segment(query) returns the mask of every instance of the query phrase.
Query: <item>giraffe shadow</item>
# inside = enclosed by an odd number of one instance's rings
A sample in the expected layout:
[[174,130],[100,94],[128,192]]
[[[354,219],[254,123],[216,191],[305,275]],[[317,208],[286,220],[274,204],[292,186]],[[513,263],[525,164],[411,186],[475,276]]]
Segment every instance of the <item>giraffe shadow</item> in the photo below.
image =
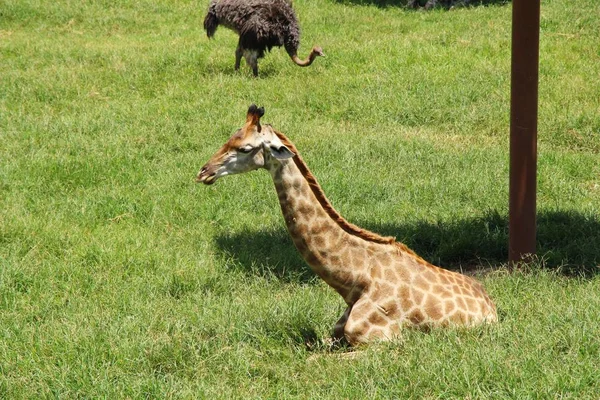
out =
[[271,230],[246,230],[233,234],[226,233],[216,237],[215,242],[217,247],[225,257],[233,261],[231,265],[235,268],[252,275],[272,276],[284,282],[294,282],[309,283],[317,281],[315,276],[296,249],[287,231],[283,226],[279,229]]
[[[508,215],[491,210],[470,218],[448,221],[419,221],[402,224],[374,224],[367,221],[352,221],[365,228],[386,236],[394,236],[429,262],[447,269],[465,272],[481,269],[492,270],[506,268],[508,249]],[[537,253],[543,267],[558,270],[566,276],[577,276],[592,277],[600,272],[600,220],[597,216],[571,211],[541,211],[537,217]],[[296,250],[283,224],[279,230],[247,230],[232,235],[224,234],[216,237],[216,246],[221,252],[234,261],[233,265],[247,273],[273,276],[283,281],[308,283],[316,281],[316,277]]]
[[[366,228],[387,235],[394,236],[427,260],[446,269],[467,271],[480,268],[491,269],[501,269],[507,267],[508,245],[508,215],[489,209],[481,215],[459,220],[430,222],[426,221],[419,221],[402,225],[365,223]],[[567,276],[594,276],[600,272],[600,219],[596,216],[573,211],[540,211],[537,216],[537,229],[536,246],[538,259],[543,267],[557,270]]]

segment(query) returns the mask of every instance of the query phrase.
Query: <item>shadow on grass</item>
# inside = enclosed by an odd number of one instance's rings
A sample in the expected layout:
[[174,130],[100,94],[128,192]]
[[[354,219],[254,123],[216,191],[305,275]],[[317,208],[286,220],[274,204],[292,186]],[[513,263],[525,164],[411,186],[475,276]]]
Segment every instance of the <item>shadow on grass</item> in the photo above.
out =
[[[436,265],[452,270],[467,271],[484,267],[494,269],[505,268],[508,254],[508,217],[491,210],[481,216],[456,221],[435,223],[425,222],[410,223],[405,225],[381,225],[358,222],[358,225],[383,235],[394,236],[424,258]],[[537,253],[546,268],[557,269],[567,276],[592,276],[600,272],[600,219],[572,211],[540,212],[537,218]],[[316,278],[297,251],[282,223],[282,228],[275,231],[247,231],[231,236],[225,235],[216,238],[217,247],[236,261],[236,265],[249,273],[272,274],[282,280],[308,282]]]
[[[432,263],[448,269],[470,269],[474,267],[488,266],[492,268],[505,268],[508,254],[508,215],[502,215],[495,211],[489,211],[481,216],[456,221],[435,223],[419,222],[403,226],[383,225],[368,225],[368,228],[386,235],[392,235]],[[537,221],[537,254],[546,268],[558,269],[566,275],[592,275],[600,272],[600,219],[572,211],[538,212]]]
[[381,8],[396,7],[411,9],[427,8],[426,9],[437,7],[448,9],[454,7],[486,6],[497,5],[507,5],[511,0],[427,0],[336,0],[337,3],[359,5],[373,5]]
[[242,269],[246,272],[256,274],[273,275],[286,282],[309,282],[315,279],[315,275],[296,249],[282,221],[282,227],[274,231],[245,231],[232,235],[221,235],[216,238],[217,248],[234,260],[234,266]]

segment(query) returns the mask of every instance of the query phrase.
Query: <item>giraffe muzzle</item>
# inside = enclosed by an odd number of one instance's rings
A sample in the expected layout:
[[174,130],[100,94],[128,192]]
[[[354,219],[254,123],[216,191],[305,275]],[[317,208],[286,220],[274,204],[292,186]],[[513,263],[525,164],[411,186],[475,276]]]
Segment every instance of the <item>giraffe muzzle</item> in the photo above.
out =
[[216,176],[214,175],[210,175],[212,176],[208,176],[202,177],[197,179],[197,182],[200,182],[205,184],[206,185],[212,185],[216,180]]
[[209,185],[213,184],[216,180],[216,173],[214,172],[209,171],[208,167],[203,167],[196,177],[196,182],[199,183],[203,183],[207,185]]

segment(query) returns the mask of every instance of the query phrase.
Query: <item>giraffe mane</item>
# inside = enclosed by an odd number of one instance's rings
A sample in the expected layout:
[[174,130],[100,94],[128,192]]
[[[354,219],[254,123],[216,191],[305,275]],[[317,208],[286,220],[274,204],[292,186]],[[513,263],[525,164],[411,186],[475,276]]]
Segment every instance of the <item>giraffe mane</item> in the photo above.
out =
[[402,243],[396,241],[395,237],[389,236],[383,236],[357,226],[349,222],[340,215],[330,203],[321,187],[303,159],[301,157],[296,147],[283,133],[273,130],[283,144],[289,148],[295,155],[293,159],[300,171],[307,181],[313,193],[325,211],[344,231],[367,241],[384,244],[394,244],[402,250],[412,254],[416,256],[416,254]]
[[274,129],[269,125],[273,131],[285,146],[289,148],[295,155],[293,158],[295,164],[307,181],[313,193],[327,214],[345,231],[364,240],[381,244],[388,244],[396,246],[400,252],[404,252],[411,256],[419,263],[428,267],[437,268],[417,254],[403,243],[396,241],[396,238],[392,236],[383,236],[357,226],[351,223],[341,216],[330,203],[321,187],[318,183],[315,176],[311,172],[295,146],[284,134]]

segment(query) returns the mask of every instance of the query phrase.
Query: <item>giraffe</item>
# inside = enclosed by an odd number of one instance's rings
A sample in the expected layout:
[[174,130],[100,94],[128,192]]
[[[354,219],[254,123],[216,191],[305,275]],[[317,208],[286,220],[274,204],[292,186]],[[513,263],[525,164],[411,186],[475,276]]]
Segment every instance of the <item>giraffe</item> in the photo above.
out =
[[248,111],[245,124],[221,147],[199,171],[195,181],[210,185],[222,176],[242,173],[262,168],[268,170],[272,176],[286,225],[296,247],[314,272],[343,297],[347,307],[333,330],[333,339],[354,346],[379,340],[389,340],[400,335],[403,327],[415,327],[426,329],[436,326],[470,326],[497,321],[496,307],[480,283],[470,277],[440,268],[427,262],[393,237],[384,237],[351,224],[334,209],[322,189],[293,144],[286,136],[269,125],[259,123],[265,109],[252,104]]

